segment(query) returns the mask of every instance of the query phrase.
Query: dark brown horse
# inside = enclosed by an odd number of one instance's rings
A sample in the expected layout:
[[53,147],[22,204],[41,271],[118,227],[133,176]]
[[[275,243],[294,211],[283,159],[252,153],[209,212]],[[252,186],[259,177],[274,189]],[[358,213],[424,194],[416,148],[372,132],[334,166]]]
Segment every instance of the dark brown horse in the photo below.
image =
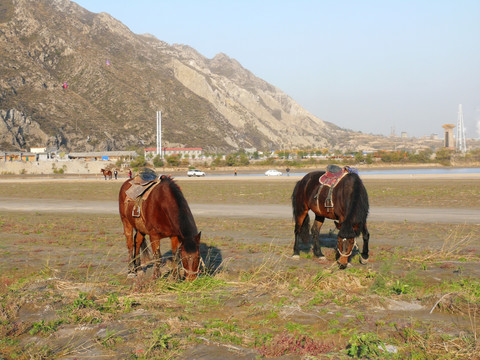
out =
[[320,170],[306,174],[296,185],[291,198],[295,223],[294,235],[295,233],[294,256],[299,255],[300,249],[300,240],[306,243],[310,240],[309,223],[310,219],[308,213],[310,209],[314,213],[315,219],[311,232],[313,239],[313,253],[320,258],[325,258],[321,250],[319,237],[321,227],[326,218],[334,220],[338,230],[336,258],[341,268],[345,268],[348,264],[353,251],[356,246],[355,238],[362,233],[363,237],[363,247],[359,262],[365,264],[368,260],[369,252],[368,248],[369,234],[367,227],[367,220],[369,205],[367,192],[359,176],[355,173],[349,173],[342,177],[333,189],[331,195],[331,199],[333,203],[333,208],[327,208],[325,203],[330,187],[324,186],[319,190],[321,185],[319,179],[325,172]]
[[[160,264],[161,260],[160,247],[160,239],[170,236],[172,252],[176,257],[180,256],[187,280],[193,280],[198,276],[200,257],[199,249],[201,233],[198,232],[191,210],[178,185],[169,177],[161,175],[159,183],[154,185],[147,198],[140,203],[128,197],[126,192],[133,184],[131,179],[124,182],[119,193],[119,210],[124,229],[124,233],[126,237],[129,256],[129,275],[135,275],[141,264],[141,249],[146,249],[145,236],[149,236],[154,262],[153,278],[157,278],[160,274]],[[134,206],[141,207],[134,212]]]
[[106,181],[108,176],[109,179],[112,179],[112,171],[110,170],[101,169],[100,172],[103,173]]

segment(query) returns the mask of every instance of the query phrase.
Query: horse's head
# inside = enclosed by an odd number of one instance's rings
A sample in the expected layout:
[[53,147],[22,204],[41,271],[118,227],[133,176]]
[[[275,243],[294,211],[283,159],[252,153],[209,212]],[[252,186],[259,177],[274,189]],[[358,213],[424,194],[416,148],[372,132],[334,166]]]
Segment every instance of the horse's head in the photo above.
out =
[[337,248],[338,254],[337,261],[341,269],[345,269],[348,265],[348,260],[353,251],[356,246],[356,243],[355,238],[342,238],[338,237]]
[[181,247],[181,256],[183,267],[185,271],[185,279],[191,281],[196,279],[199,272],[200,258],[200,244],[201,232],[200,232],[194,236],[193,242],[194,243],[187,247],[183,244]]

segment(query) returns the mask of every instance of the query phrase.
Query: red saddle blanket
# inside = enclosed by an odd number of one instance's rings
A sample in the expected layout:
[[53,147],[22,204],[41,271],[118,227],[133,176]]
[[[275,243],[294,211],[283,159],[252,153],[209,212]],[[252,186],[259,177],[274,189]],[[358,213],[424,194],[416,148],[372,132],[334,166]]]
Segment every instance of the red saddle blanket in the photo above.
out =
[[319,182],[323,185],[330,186],[334,187],[339,181],[344,176],[349,173],[348,168],[344,168],[339,171],[334,173],[327,171],[326,170],[325,174],[320,177]]

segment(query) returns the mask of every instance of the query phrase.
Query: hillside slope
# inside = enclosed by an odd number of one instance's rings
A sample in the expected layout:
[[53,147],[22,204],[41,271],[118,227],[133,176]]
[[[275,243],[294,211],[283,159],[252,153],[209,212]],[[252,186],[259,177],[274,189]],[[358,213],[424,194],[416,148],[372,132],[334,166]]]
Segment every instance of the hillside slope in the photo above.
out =
[[[353,133],[321,120],[306,111],[282,91],[255,76],[236,61],[223,54],[207,59],[189,46],[170,45],[151,36],[134,34],[124,25],[105,13],[94,14],[68,0],[2,0],[0,7],[0,150],[26,149],[36,146],[55,146],[72,151],[114,150],[153,145],[156,139],[155,114],[157,110],[162,110],[162,137],[165,145],[199,146],[211,151],[228,151],[241,148],[278,149],[283,147],[314,148],[333,147],[337,144],[346,143]],[[61,87],[65,81],[69,85],[66,90]]]

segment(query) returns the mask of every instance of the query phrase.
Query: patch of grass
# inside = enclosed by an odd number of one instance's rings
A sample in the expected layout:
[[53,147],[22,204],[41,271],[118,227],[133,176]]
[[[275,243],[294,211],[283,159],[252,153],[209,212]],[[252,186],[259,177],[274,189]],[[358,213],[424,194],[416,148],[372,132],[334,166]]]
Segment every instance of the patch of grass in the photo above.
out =
[[387,358],[388,356],[385,345],[378,337],[375,333],[364,333],[359,335],[355,334],[349,340],[346,350],[347,355],[356,358]]
[[33,322],[32,327],[29,331],[30,336],[31,335],[42,334],[44,335],[49,333],[57,331],[58,327],[63,323],[64,323],[64,320],[59,320],[46,322],[42,320],[34,323]]

